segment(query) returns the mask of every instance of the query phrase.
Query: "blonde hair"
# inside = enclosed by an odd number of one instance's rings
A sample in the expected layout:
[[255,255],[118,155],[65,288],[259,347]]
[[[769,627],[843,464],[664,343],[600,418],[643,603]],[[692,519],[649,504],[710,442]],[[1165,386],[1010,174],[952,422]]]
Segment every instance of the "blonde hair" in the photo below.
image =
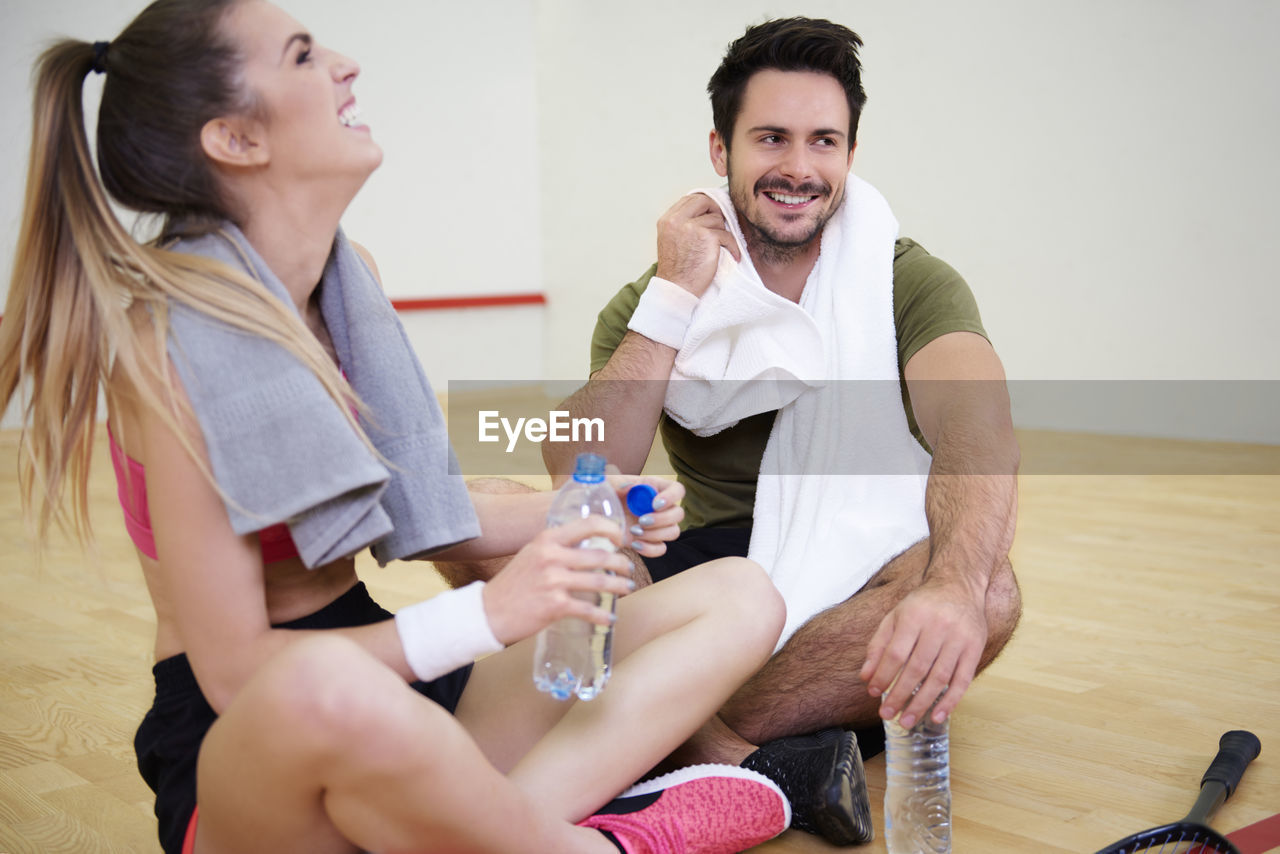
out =
[[[129,387],[138,391],[141,404],[158,414],[177,434],[216,489],[216,483],[179,421],[183,413],[167,358],[147,358],[166,351],[169,304],[181,303],[244,332],[277,342],[313,372],[361,438],[369,444],[350,407],[361,407],[339,370],[299,317],[252,277],[211,260],[136,242],[113,213],[90,156],[82,107],[83,80],[96,64],[92,44],[66,39],[47,49],[37,63],[32,144],[20,233],[0,335],[0,410],[20,396],[23,425],[19,446],[19,484],[24,508],[41,544],[54,525],[86,544],[92,537],[86,492],[101,387],[112,401]],[[191,44],[154,45],[173,27],[196,31],[201,14],[214,25],[236,0],[160,0],[141,14],[111,47],[99,126],[99,161],[114,195],[137,209],[209,224],[229,218],[207,164],[194,146],[187,149],[187,172],[203,171],[207,186],[197,188],[195,198],[175,199],[164,196],[176,187],[190,196],[190,185],[156,172],[183,170],[181,161],[148,168],[147,155],[128,134],[146,138],[148,127],[125,129],[104,123],[136,101],[126,87],[110,88],[118,65],[139,56],[134,74],[141,81],[151,74],[142,57],[163,68],[168,52],[191,50]],[[233,88],[234,51],[206,28],[204,56],[195,57],[199,74],[221,76],[223,102]],[[169,87],[175,101],[202,81],[178,80]],[[148,310],[150,323],[136,323],[132,311]],[[151,121],[177,123],[169,116],[150,116]],[[125,382],[111,382],[113,369]]]

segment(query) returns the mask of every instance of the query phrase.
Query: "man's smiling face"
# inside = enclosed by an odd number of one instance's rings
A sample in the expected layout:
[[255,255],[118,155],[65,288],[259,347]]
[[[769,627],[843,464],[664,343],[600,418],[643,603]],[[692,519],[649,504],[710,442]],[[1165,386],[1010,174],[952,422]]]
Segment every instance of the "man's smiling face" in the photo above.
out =
[[834,77],[823,73],[766,69],[754,74],[747,84],[729,145],[714,132],[711,143],[713,163],[719,175],[728,178],[730,195],[750,249],[778,256],[792,255],[810,246],[841,203],[853,153],[848,136],[850,113],[844,90]]

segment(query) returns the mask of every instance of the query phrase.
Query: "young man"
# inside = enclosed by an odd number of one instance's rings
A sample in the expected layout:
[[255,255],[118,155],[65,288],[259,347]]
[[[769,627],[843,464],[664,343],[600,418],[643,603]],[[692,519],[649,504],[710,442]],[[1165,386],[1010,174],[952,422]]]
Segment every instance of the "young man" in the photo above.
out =
[[[794,18],[754,26],[731,46],[708,87],[712,103],[711,162],[728,187],[680,198],[658,222],[658,263],[602,309],[592,340],[591,380],[563,405],[574,415],[607,419],[604,445],[543,444],[551,474],[565,477],[580,449],[603,453],[624,472],[640,472],[658,429],[685,490],[686,530],[662,557],[645,560],[655,581],[717,556],[749,554],[768,570],[788,601],[788,623],[775,656],[722,709],[719,717],[738,737],[766,747],[746,759],[748,767],[810,766],[790,795],[799,825],[841,845],[871,838],[859,748],[845,728],[860,728],[867,753],[880,750],[880,720],[895,717],[908,728],[928,714],[940,722],[954,709],[973,678],[1006,644],[1019,617],[1021,601],[1008,557],[1015,524],[1018,455],[1002,366],[986,337],[971,292],[955,271],[897,232],[897,223],[876,190],[851,174],[863,93],[856,33],[828,21]],[[826,791],[803,790],[824,778]]]

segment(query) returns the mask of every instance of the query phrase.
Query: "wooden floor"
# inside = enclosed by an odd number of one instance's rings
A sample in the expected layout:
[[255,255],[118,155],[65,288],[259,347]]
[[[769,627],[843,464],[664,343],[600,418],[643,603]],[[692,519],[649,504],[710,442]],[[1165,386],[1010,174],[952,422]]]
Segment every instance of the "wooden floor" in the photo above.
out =
[[[1022,625],[1004,655],[975,683],[954,718],[951,732],[956,852],[1090,852],[1133,830],[1186,813],[1221,732],[1246,727],[1262,738],[1263,752],[1214,823],[1227,832],[1280,812],[1280,448],[1178,444],[1162,446],[1201,462],[1203,474],[1157,474],[1128,460],[1149,442],[1025,433],[1019,531],[1013,557],[1026,602]],[[157,852],[149,792],[136,773],[131,746],[133,729],[149,702],[153,615],[114,502],[114,484],[100,452],[91,490],[97,535],[96,556],[57,544],[37,567],[23,532],[14,476],[15,434],[0,434],[0,853]],[[400,564],[381,570],[369,563],[361,567],[377,598],[394,609],[441,587],[429,567]],[[1055,454],[1075,459],[1097,453],[1120,462],[1110,474],[1049,474]],[[756,850],[776,854],[833,850],[801,833],[791,832]],[[882,756],[867,763],[878,827],[884,777]],[[1227,475],[1214,472],[1267,471],[1268,475]],[[881,839],[860,850],[884,852]]]

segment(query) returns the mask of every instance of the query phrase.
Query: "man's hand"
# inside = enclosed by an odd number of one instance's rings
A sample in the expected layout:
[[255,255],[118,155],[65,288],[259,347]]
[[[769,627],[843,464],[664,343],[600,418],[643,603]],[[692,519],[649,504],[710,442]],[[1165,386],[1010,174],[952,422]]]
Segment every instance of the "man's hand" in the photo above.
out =
[[704,294],[714,277],[721,247],[727,249],[736,260],[742,260],[735,238],[727,229],[722,212],[717,203],[706,195],[696,193],[681,198],[659,220],[657,226],[658,277],[677,284],[699,297]]
[[980,596],[964,583],[927,581],[909,594],[884,617],[868,644],[866,659],[859,676],[868,685],[868,693],[874,697],[885,695],[879,712],[883,719],[891,719],[901,710],[900,725],[909,729],[933,707],[932,720],[940,723],[956,706],[974,678],[988,635],[985,608],[985,591]]

